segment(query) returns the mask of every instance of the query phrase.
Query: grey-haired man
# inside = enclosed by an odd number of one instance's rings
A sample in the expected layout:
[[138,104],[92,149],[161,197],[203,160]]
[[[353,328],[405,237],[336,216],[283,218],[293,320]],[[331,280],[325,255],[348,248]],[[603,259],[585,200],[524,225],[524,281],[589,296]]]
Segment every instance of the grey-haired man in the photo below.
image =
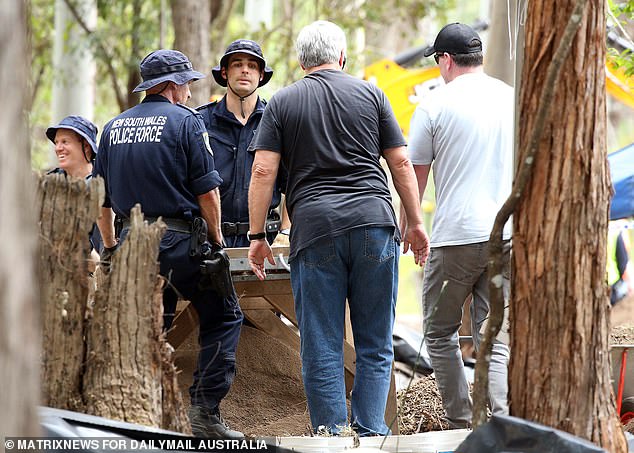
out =
[[[361,436],[387,435],[390,431],[384,420],[393,357],[392,334],[397,288],[400,237],[386,176],[379,159],[385,159],[406,212],[408,223],[404,239],[406,251],[411,246],[416,262],[422,266],[427,254],[427,237],[422,223],[415,177],[404,147],[405,142],[386,96],[375,86],[342,72],[346,58],[346,38],[341,28],[330,22],[318,21],[301,30],[295,44],[300,64],[306,74],[304,78],[274,95],[268,105],[252,147],[256,153],[249,193],[250,235],[249,264],[258,277],[264,279],[264,259],[273,262],[272,250],[266,240],[265,219],[280,161],[288,171],[287,206],[293,226],[290,239],[291,280],[301,338],[302,373],[313,429],[318,432],[325,430],[335,434],[348,424]],[[343,371],[343,338],[346,298],[349,306],[356,352],[356,373],[352,396],[352,419],[348,421]]]

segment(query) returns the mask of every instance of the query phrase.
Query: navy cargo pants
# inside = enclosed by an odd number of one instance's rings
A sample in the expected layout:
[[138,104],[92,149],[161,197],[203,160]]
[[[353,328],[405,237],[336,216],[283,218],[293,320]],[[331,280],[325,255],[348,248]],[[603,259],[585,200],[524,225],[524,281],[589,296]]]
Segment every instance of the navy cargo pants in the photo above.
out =
[[200,350],[197,367],[193,377],[193,383],[190,388],[191,404],[216,410],[220,402],[228,393],[236,372],[236,351],[243,317],[235,291],[230,298],[222,298],[211,289],[201,290],[198,286],[201,276],[199,267],[200,259],[189,257],[190,235],[167,230],[161,242],[159,258],[160,264],[160,272],[167,280],[163,296],[164,314],[164,329],[168,330],[173,320],[178,297],[191,301],[198,313],[200,330],[199,337]]

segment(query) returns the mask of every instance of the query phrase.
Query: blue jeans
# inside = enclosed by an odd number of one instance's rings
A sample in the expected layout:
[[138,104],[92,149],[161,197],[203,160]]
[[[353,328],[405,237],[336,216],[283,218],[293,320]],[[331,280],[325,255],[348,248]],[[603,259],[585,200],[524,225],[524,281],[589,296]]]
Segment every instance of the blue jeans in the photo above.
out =
[[291,262],[291,280],[295,301],[295,307],[301,339],[302,374],[313,430],[323,426],[334,434],[348,424],[344,375],[343,348],[346,298],[350,308],[350,316],[356,352],[356,374],[351,399],[351,425],[361,436],[384,435],[390,432],[384,419],[393,358],[392,337],[398,281],[399,244],[394,238],[394,227],[359,227],[334,237],[323,238],[300,251]]

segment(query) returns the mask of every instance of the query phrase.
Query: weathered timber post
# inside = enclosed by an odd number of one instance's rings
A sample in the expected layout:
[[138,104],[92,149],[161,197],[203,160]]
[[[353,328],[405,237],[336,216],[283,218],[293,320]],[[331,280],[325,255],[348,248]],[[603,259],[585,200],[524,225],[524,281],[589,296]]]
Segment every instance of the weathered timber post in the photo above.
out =
[[85,356],[84,331],[88,285],[89,233],[98,214],[104,195],[103,180],[96,178],[88,186],[84,180],[67,178],[59,173],[40,177],[37,204],[40,215],[40,260],[41,306],[43,333],[42,372],[43,404],[53,407],[80,411],[83,407],[81,396],[81,378]]
[[5,146],[0,147],[0,204],[2,211],[0,218],[0,236],[3,240],[0,250],[0,402],[0,437],[14,436],[29,437],[41,435],[40,422],[36,408],[40,401],[40,343],[39,286],[36,281],[36,260],[37,244],[36,213],[32,208],[35,201],[35,191],[30,167],[28,105],[32,93],[27,87],[30,73],[28,64],[31,54],[27,32],[29,2],[4,2],[0,8],[0,42],[6,43],[0,52],[0,86],[9,87],[3,94],[0,115],[0,140]]
[[162,280],[159,275],[158,257],[160,241],[166,229],[164,222],[145,223],[138,204],[131,212],[130,228],[125,240],[113,257],[110,273],[100,282],[95,295],[95,301],[87,337],[88,349],[83,391],[87,413],[133,423],[181,431],[188,430],[182,397],[175,382],[175,373],[170,349],[162,332]]

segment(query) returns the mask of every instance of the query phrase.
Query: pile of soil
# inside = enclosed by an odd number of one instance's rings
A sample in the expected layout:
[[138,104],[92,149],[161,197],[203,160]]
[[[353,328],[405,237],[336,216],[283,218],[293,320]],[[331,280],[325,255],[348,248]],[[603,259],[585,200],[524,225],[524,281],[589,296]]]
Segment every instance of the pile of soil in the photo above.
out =
[[[259,330],[243,325],[238,347],[237,356],[238,371],[230,392],[221,404],[221,413],[230,427],[251,436],[293,436],[310,435],[310,424],[301,375],[301,365],[299,353],[272,337]],[[179,382],[186,404],[190,404],[188,391],[196,364],[198,348],[196,340],[198,332],[193,332],[185,343],[179,347],[175,354],[175,362],[178,369],[182,370],[179,376]]]
[[634,344],[634,322],[630,325],[625,325],[613,327],[610,334],[610,338],[609,343],[613,345],[630,345]]
[[439,431],[449,429],[448,425],[444,419],[444,411],[435,378],[431,376],[426,376],[414,382],[408,389],[403,389],[397,393],[397,402],[399,410],[399,429],[401,435],[406,435],[432,431]]

